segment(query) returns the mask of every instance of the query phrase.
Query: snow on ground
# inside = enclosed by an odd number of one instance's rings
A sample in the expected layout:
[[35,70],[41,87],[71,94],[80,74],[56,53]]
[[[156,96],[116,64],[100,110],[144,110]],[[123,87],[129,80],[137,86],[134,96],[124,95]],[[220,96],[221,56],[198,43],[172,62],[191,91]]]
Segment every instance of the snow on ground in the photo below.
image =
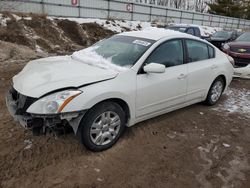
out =
[[24,139],[24,144],[27,145],[23,148],[26,150],[26,149],[30,149],[32,146],[32,141],[28,139],[26,139],[25,141]]
[[[78,18],[58,18],[61,19],[67,19],[73,21],[74,21],[80,24],[85,23],[96,23],[99,25],[104,27],[105,28],[119,33],[124,31],[124,28],[128,28],[131,30],[144,30],[144,29],[152,27],[152,23],[150,22],[133,21],[121,20],[106,20],[98,19]],[[176,23],[170,25],[179,26],[192,26],[199,27],[201,32],[201,35],[205,37],[208,37],[214,33],[220,30],[222,30],[223,29],[218,27],[202,26],[191,24],[181,24]],[[52,16],[51,19],[54,19]]]
[[7,17],[3,17],[2,13],[1,15],[0,13],[0,26],[5,26],[3,27],[7,26],[7,21],[11,19]]
[[250,91],[246,89],[237,89],[229,88],[226,92],[227,99],[221,104],[217,105],[219,106],[212,109],[214,110],[223,111],[225,111],[229,113],[240,113],[250,117]]
[[12,14],[13,16],[16,20],[17,21],[18,21],[22,19],[23,18],[15,14]]
[[[7,26],[7,21],[9,21],[12,19],[9,17],[7,17],[0,13],[0,26],[5,26],[3,27]],[[21,17],[15,14],[11,14],[16,21],[18,21],[22,19],[28,20],[32,20],[32,18],[27,16],[25,17]]]
[[[139,30],[151,27],[151,22],[132,21],[118,20],[109,20],[99,19],[81,18],[56,18],[59,19],[67,19],[73,21],[74,21],[80,24],[85,23],[96,23],[101,26],[112,31],[119,33],[123,31],[124,31],[125,28],[127,28],[131,30]],[[51,19],[54,19],[52,16]]]
[[[142,30],[146,28],[152,27],[152,23],[150,22],[137,21],[119,20],[115,20],[109,19],[111,20],[102,19],[82,18],[77,18],[57,17],[50,17],[48,18],[52,20],[55,19],[67,19],[73,21],[74,21],[80,24],[87,23],[96,23],[101,26],[105,28],[118,33],[129,30]],[[183,26],[195,26],[200,28],[202,36],[207,37],[219,30],[223,29],[221,28],[205,26],[201,26],[192,24],[184,24],[174,23],[170,25]],[[6,26],[6,22],[11,19],[9,17],[5,18],[1,13],[0,15],[0,25],[5,26]],[[29,17],[21,17],[15,14],[12,14],[14,18],[18,21],[21,19],[31,20],[33,18]]]
[[201,32],[201,36],[208,37],[212,35],[214,33],[220,30],[222,30],[222,28],[215,27],[205,26],[199,26]]

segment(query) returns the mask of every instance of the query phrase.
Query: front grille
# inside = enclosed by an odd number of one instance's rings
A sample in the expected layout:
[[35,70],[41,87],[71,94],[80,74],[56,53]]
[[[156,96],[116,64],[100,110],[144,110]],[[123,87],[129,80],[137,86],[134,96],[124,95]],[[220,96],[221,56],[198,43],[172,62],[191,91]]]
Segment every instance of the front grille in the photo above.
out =
[[250,53],[250,48],[238,47],[230,47],[230,51],[240,53],[246,54]]
[[240,66],[248,66],[246,65],[250,64],[250,59],[240,58],[234,57],[235,65]]
[[39,99],[35,98],[34,98],[26,96],[21,94],[12,87],[10,90],[10,95],[11,93],[12,99],[16,102],[17,110],[16,108],[16,113],[14,114],[19,115],[24,115],[31,104],[32,104],[37,100]]

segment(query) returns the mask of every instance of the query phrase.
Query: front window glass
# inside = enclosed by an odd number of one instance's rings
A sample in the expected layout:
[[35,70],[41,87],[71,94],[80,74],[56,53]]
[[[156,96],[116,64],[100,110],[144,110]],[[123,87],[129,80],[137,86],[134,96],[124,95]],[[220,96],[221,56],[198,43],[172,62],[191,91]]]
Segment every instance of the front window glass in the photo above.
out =
[[100,65],[104,68],[106,67],[101,65],[101,64],[112,64],[116,66],[123,67],[129,67],[133,66],[136,62],[146,51],[146,50],[156,41],[143,38],[134,37],[118,35],[116,35],[108,39],[105,39],[88,48],[81,50],[77,52],[73,53],[72,58],[74,58],[82,61],[88,64],[93,65]]
[[237,38],[236,41],[246,42],[250,42],[250,32],[245,32],[247,33],[244,33]]
[[171,40],[173,41],[168,41],[162,44],[154,51],[152,53],[148,58],[146,61],[146,64],[153,63],[157,63],[165,65],[167,67],[169,67],[183,64],[183,51],[182,44],[181,40]]

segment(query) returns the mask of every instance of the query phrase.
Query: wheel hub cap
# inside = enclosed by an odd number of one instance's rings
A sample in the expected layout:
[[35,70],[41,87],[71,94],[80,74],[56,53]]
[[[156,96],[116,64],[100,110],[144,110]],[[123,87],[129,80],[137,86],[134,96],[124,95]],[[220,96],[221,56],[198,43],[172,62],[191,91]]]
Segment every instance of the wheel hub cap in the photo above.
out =
[[212,89],[212,92],[211,99],[214,103],[215,102],[219,99],[222,93],[223,89],[223,84],[222,83],[218,81],[218,82],[215,83]]
[[119,132],[121,124],[120,118],[117,113],[116,113],[112,111],[108,111],[99,115],[94,121],[91,127],[90,132],[91,141],[95,144],[98,145],[104,145],[108,144],[115,139],[117,135]]

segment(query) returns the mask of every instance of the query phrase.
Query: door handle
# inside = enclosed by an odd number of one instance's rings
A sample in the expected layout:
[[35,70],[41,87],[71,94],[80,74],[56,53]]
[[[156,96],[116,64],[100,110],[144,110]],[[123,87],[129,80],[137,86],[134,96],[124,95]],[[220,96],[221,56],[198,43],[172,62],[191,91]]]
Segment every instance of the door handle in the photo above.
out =
[[187,75],[185,74],[181,74],[176,78],[181,79],[183,79],[187,77]]
[[218,66],[217,65],[213,65],[212,64],[211,69],[217,69]]

